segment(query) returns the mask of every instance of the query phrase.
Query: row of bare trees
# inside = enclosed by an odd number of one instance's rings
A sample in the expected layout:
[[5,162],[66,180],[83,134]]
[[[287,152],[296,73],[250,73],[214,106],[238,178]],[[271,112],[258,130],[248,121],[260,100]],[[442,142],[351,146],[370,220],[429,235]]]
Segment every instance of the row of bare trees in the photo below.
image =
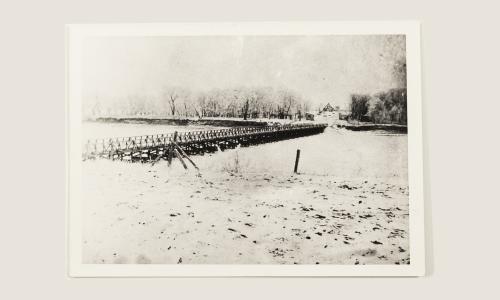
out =
[[194,92],[182,87],[173,86],[164,88],[159,95],[132,95],[125,98],[118,98],[111,101],[94,101],[93,105],[88,105],[84,113],[87,118],[118,116],[134,117],[139,116],[170,117],[196,117],[200,118],[212,117],[241,118],[245,119],[256,118],[277,118],[282,119],[296,117],[301,118],[311,107],[309,102],[293,91],[284,89],[275,89],[268,87],[221,89],[214,89],[202,92]]

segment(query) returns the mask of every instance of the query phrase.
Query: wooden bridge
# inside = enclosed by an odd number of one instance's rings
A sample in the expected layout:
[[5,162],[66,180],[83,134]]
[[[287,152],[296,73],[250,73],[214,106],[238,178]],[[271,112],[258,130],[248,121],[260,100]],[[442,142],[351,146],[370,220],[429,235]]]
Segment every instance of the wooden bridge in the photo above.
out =
[[83,146],[83,160],[101,158],[135,161],[157,161],[163,157],[170,162],[173,156],[187,156],[208,153],[235,147],[239,145],[247,146],[278,141],[322,133],[328,124],[288,124],[288,125],[253,127],[246,127],[204,131],[196,131],[177,133],[117,138],[90,140]]

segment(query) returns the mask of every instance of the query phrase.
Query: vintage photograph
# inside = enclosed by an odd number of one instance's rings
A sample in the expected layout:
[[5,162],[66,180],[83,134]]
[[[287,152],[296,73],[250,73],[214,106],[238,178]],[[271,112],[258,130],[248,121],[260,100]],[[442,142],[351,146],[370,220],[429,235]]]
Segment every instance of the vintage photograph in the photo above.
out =
[[412,264],[410,220],[409,144],[408,99],[407,34],[262,34],[90,35],[82,37],[79,44],[79,102],[69,102],[70,110],[78,110],[79,120],[70,120],[73,147],[78,154],[78,211],[71,215],[78,215],[78,250],[74,253],[83,265],[136,265],[140,264],[183,265],[389,265],[400,268]]

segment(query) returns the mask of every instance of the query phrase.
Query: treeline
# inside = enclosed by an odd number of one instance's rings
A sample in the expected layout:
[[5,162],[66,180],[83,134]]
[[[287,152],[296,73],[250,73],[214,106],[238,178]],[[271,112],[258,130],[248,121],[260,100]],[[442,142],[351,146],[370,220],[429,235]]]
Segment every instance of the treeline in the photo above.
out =
[[396,124],[407,125],[407,92],[406,88],[399,88],[397,89],[392,89],[372,95],[360,94],[355,94],[351,95],[351,102],[350,106],[351,112],[350,118],[354,120],[363,121],[368,121],[379,124]]
[[167,87],[158,95],[136,95],[104,101],[90,99],[91,104],[84,107],[84,117],[91,118],[118,116],[128,117],[147,116],[180,118],[185,117],[196,117],[200,118],[211,117],[241,118],[245,119],[258,118],[302,118],[310,108],[310,103],[294,91],[283,89],[275,89],[268,87],[225,89],[214,89],[203,92],[193,92],[187,89],[179,87]]

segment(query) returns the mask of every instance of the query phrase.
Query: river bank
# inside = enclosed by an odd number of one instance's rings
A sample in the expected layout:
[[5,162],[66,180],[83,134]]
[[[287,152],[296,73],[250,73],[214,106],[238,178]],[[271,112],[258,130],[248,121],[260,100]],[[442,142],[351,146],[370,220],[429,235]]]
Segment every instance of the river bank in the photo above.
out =
[[385,131],[399,133],[407,133],[407,126],[405,125],[393,124],[384,124],[364,123],[354,124],[345,122],[340,124],[336,124],[337,129],[338,128],[342,128],[353,131]]
[[205,118],[201,119],[195,118],[153,118],[131,117],[126,118],[110,117],[98,118],[90,120],[86,120],[87,122],[110,123],[137,124],[167,125],[182,126],[192,125],[199,126],[229,127],[252,127],[267,126],[269,122],[260,120],[249,120],[225,118]]

